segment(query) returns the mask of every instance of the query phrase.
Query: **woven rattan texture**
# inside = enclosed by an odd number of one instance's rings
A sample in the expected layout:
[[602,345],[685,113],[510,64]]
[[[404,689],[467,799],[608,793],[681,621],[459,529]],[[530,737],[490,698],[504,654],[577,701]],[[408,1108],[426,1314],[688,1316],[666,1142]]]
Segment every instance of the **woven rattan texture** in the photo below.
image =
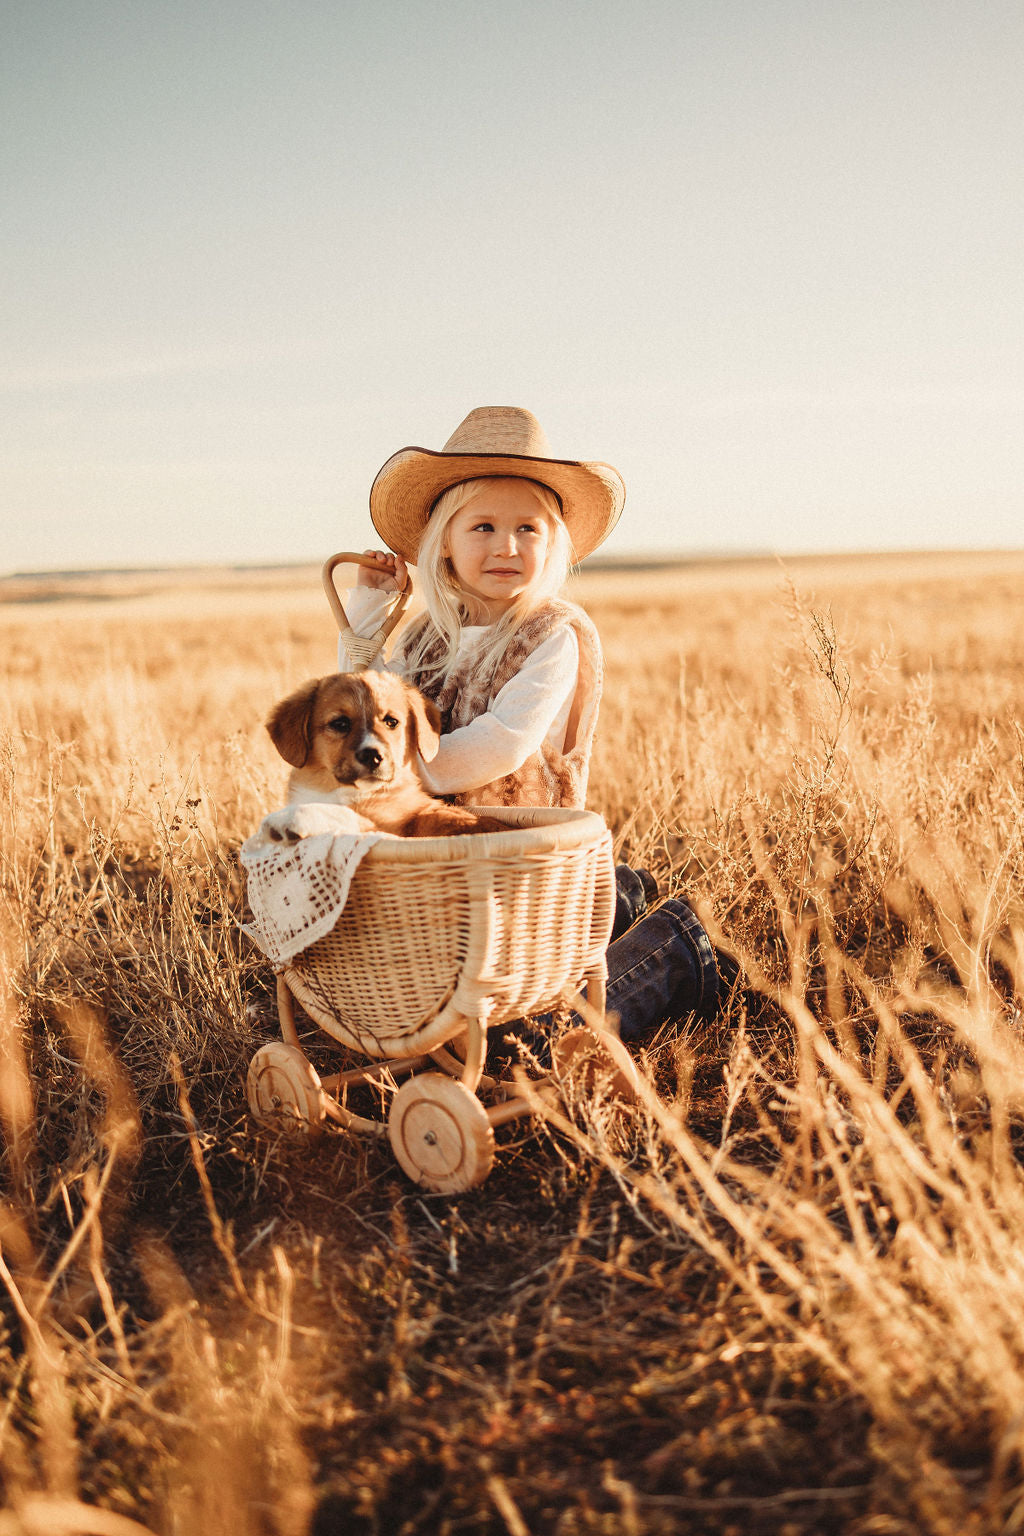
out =
[[[290,989],[315,1022],[341,1041],[373,1056],[394,1056],[438,1045],[463,1029],[465,1017],[477,1017],[488,1026],[545,1009],[576,994],[587,974],[603,974],[614,890],[610,836],[597,816],[588,818],[588,837],[560,847],[557,823],[550,828],[548,848],[470,859],[424,859],[422,864],[367,857],[354,875],[344,912],[334,929],[303,953],[285,975]],[[517,838],[488,838],[491,848]]]

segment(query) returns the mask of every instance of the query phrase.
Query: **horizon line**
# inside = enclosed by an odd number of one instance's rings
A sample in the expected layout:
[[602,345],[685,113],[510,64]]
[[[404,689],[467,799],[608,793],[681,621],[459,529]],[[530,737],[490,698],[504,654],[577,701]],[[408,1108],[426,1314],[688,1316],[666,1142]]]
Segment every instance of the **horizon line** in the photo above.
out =
[[[761,546],[690,549],[659,552],[640,550],[592,555],[573,568],[574,572],[622,569],[651,570],[691,565],[798,560],[836,559],[855,560],[878,558],[961,556],[1024,553],[1024,543],[1018,545],[922,546],[883,546],[868,548],[802,549],[782,551]],[[44,566],[0,570],[0,582],[57,581],[85,578],[169,575],[179,573],[251,573],[321,569],[322,561],[313,558],[296,560],[236,561],[185,561],[118,565]]]

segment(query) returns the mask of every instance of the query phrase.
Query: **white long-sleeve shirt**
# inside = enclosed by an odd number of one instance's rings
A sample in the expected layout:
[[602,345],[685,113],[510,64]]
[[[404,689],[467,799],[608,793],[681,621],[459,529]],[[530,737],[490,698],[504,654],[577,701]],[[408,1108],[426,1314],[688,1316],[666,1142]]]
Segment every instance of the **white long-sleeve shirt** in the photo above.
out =
[[[488,784],[518,769],[546,742],[562,752],[579,671],[579,643],[572,627],[565,623],[529,655],[518,672],[501,688],[489,708],[467,725],[443,735],[437,755],[422,770],[425,787],[437,795],[464,793]],[[359,586],[346,596],[346,613],[353,632],[361,637],[373,634],[380,625],[394,594]],[[487,636],[487,626],[466,626],[460,635],[459,658],[476,648]],[[338,670],[352,670],[353,662],[340,638],[338,650]],[[399,660],[393,665],[378,657],[372,665],[406,676]]]

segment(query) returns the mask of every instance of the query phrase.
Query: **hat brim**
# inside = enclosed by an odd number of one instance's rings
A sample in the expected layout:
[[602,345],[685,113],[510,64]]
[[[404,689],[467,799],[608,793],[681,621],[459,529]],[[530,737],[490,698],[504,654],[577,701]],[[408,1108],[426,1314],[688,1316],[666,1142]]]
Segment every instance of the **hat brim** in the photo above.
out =
[[474,478],[507,476],[535,480],[549,487],[558,497],[577,560],[582,560],[600,545],[616,525],[625,503],[625,484],[613,466],[598,462],[547,459],[522,455],[440,452],[418,447],[405,447],[393,455],[380,470],[370,490],[370,512],[373,525],[389,548],[414,565],[421,538],[438,497],[452,485]]

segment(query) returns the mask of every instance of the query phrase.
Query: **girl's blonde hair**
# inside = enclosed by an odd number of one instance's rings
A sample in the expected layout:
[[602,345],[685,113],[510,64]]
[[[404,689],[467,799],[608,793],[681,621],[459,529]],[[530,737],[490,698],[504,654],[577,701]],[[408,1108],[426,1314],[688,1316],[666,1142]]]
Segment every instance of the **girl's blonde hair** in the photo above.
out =
[[445,649],[426,669],[430,678],[445,677],[456,659],[462,628],[475,621],[446,552],[448,527],[455,516],[496,479],[512,478],[529,489],[550,527],[550,536],[544,563],[536,578],[492,627],[486,647],[481,650],[477,663],[485,674],[507,647],[520,625],[538,603],[557,594],[565,583],[574,557],[570,536],[562,518],[558,497],[546,485],[521,477],[483,477],[459,482],[442,493],[432,511],[418,549],[416,565],[418,580],[435,633],[429,628],[407,658],[407,672],[416,677],[439,633]]

